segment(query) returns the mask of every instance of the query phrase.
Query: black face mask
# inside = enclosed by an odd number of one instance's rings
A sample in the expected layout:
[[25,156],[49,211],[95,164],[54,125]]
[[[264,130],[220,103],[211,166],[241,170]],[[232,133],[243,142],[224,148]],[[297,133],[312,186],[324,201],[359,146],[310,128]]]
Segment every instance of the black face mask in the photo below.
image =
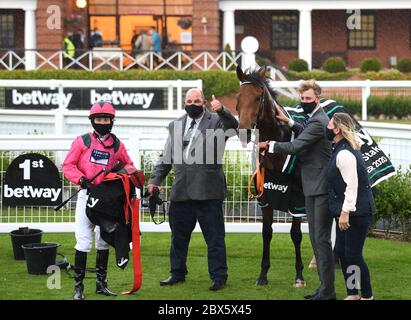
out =
[[328,128],[326,128],[326,134],[327,138],[329,141],[333,141],[335,136],[336,136],[333,130]]
[[204,109],[202,105],[191,104],[189,105],[185,105],[185,109],[187,113],[191,118],[195,119],[197,118],[203,113]]
[[310,113],[314,110],[317,105],[317,102],[313,101],[311,102],[302,102],[300,103],[302,107],[305,114],[309,114]]
[[111,132],[113,125],[113,121],[110,122],[110,124],[97,124],[92,121],[92,125],[95,131],[102,136],[104,136],[109,133]]

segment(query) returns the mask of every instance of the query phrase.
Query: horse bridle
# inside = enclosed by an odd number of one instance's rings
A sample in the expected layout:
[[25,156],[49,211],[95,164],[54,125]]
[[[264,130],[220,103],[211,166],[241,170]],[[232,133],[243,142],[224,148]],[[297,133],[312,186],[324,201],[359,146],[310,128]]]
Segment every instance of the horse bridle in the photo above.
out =
[[245,81],[240,84],[240,86],[244,85],[249,84],[255,85],[262,89],[262,92],[259,97],[259,108],[256,119],[254,128],[253,129],[253,130],[257,128],[258,128],[258,123],[262,114],[264,114],[265,102],[265,94],[264,96],[265,90],[265,85],[263,84],[253,82],[249,81]]

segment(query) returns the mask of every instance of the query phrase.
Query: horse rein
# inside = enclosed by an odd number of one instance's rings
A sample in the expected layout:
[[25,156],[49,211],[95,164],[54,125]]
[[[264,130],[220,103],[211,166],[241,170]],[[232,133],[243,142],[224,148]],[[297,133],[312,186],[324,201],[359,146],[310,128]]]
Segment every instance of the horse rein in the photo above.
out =
[[255,85],[262,89],[262,93],[259,96],[259,108],[255,123],[255,125],[253,129],[254,131],[257,127],[258,129],[258,122],[262,114],[264,114],[265,102],[265,97],[264,92],[265,94],[265,88],[264,84],[260,84],[262,85],[253,82],[247,81],[243,82],[239,85],[242,86],[248,84]]
[[[248,192],[250,199],[256,199],[260,198],[263,194],[264,190],[264,181],[265,169],[263,163],[265,158],[265,154],[262,154],[261,159],[258,155],[258,151],[257,149],[256,164],[256,169],[250,178],[248,186]],[[254,127],[252,130],[258,129],[258,123],[262,114],[264,114],[265,108],[265,92],[266,88],[265,88],[264,84],[257,84],[253,82],[248,81],[240,83],[240,86],[248,84],[256,85],[263,90],[259,97],[259,108]],[[255,178],[256,184],[256,189],[255,187],[257,193],[255,195],[251,190],[251,186],[254,180]],[[253,141],[254,145],[257,145],[258,149],[258,141]]]

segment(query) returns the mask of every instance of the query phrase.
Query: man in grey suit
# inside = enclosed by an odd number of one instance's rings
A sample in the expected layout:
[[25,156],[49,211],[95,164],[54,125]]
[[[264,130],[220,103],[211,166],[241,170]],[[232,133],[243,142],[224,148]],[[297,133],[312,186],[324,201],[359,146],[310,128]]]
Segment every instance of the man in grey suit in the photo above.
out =
[[169,221],[172,232],[170,254],[171,273],[170,277],[160,282],[162,286],[183,282],[188,271],[186,264],[189,243],[192,231],[198,221],[208,247],[208,269],[212,282],[210,290],[219,290],[224,288],[227,278],[227,271],[224,218],[222,204],[226,194],[226,183],[222,163],[226,140],[231,136],[235,135],[238,123],[229,110],[222,105],[214,96],[211,102],[212,113],[206,109],[206,101],[201,90],[194,88],[187,92],[184,103],[187,114],[169,124],[169,135],[164,149],[153,170],[149,183],[149,193],[153,192],[154,188],[159,187],[174,165],[174,180],[170,194]]
[[309,227],[310,240],[317,260],[318,270],[321,286],[312,295],[306,296],[307,299],[316,300],[332,300],[336,299],[334,284],[334,259],[331,242],[332,217],[328,211],[328,202],[326,174],[326,166],[331,153],[331,145],[326,136],[326,128],[329,122],[328,117],[320,105],[321,88],[313,79],[302,83],[299,88],[301,99],[301,106],[308,117],[303,126],[286,117],[278,107],[277,110],[277,118],[287,123],[298,136],[293,142],[261,142],[259,147],[271,153],[286,154],[294,154],[298,156],[301,163],[302,186],[305,197],[305,204]]

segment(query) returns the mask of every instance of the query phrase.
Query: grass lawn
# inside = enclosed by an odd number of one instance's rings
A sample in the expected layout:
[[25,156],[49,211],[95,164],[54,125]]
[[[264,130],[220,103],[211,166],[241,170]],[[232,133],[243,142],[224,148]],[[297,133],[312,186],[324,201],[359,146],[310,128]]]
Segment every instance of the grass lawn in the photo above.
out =
[[[140,291],[131,296],[121,296],[109,298],[94,294],[95,282],[93,273],[88,273],[89,279],[85,279],[85,291],[86,299],[135,299],[172,300],[176,299],[187,300],[194,299],[198,300],[219,299],[269,300],[284,299],[300,300],[303,296],[312,292],[318,285],[317,270],[307,269],[312,253],[307,234],[303,238],[302,253],[305,266],[304,274],[308,285],[304,288],[297,289],[292,286],[294,278],[294,252],[291,240],[287,234],[274,234],[271,251],[272,258],[267,287],[256,287],[255,281],[259,273],[262,241],[260,234],[226,234],[227,245],[229,276],[226,288],[222,291],[214,292],[209,291],[210,280],[208,276],[206,247],[201,234],[194,233],[191,241],[188,262],[189,273],[185,283],[167,287],[159,287],[159,281],[167,277],[169,270],[169,253],[170,235],[166,233],[143,233],[142,240],[143,284]],[[373,238],[369,238],[366,243],[365,254],[371,273],[374,295],[378,299],[411,299],[411,274],[408,269],[411,255],[411,244]],[[62,273],[61,289],[50,290],[46,288],[47,275],[28,275],[25,262],[14,260],[9,234],[0,234],[0,299],[38,299],[47,300],[72,298],[73,281],[66,273]],[[132,287],[132,263],[124,270],[117,268],[114,262],[114,250],[110,252],[109,288],[118,293]],[[62,244],[58,251],[62,253],[73,263],[74,245],[74,234],[43,234],[42,242],[56,242]],[[336,281],[337,299],[345,298],[345,293],[341,271],[336,269]],[[94,267],[95,251],[89,254],[88,267]]]

